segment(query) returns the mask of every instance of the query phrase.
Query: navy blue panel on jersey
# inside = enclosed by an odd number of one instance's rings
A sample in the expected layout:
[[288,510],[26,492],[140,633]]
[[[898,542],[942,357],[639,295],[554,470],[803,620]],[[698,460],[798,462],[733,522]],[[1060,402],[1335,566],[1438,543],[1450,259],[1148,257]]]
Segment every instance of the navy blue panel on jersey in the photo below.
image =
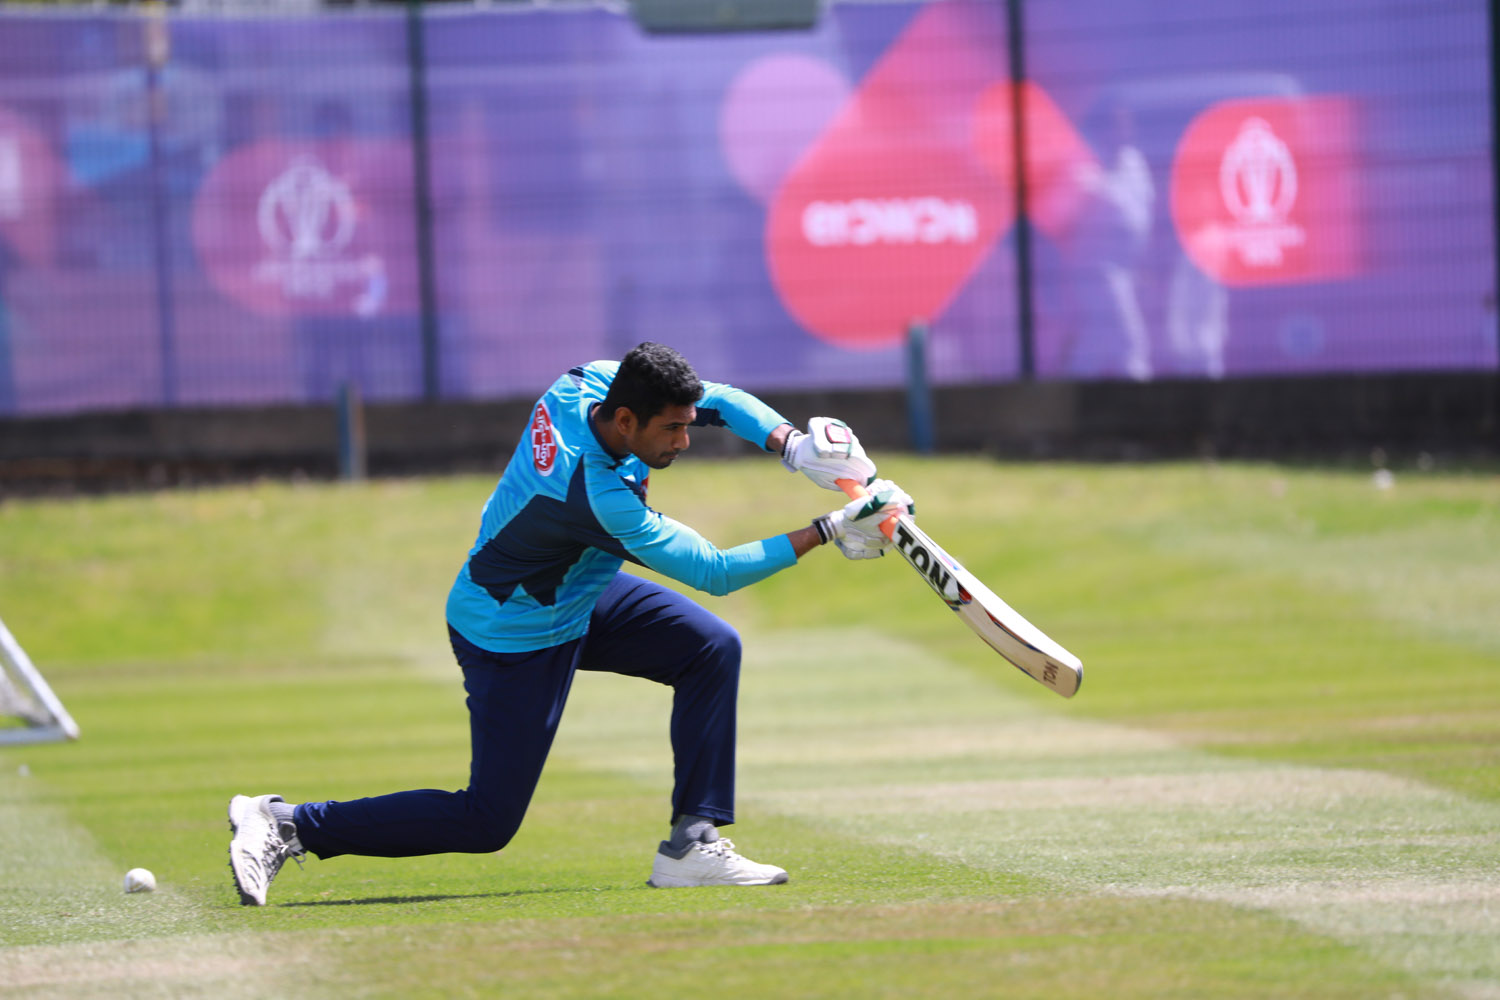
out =
[[[689,527],[652,509],[646,501],[650,468],[634,456],[614,456],[601,442],[592,419],[593,408],[605,398],[619,363],[602,360],[575,368],[562,375],[538,402],[501,479],[484,508],[479,534],[450,592],[446,610],[450,625],[477,647],[498,652],[528,652],[584,636],[594,603],[627,559],[701,590],[720,595],[753,583],[796,562],[790,542],[783,534],[722,550]],[[752,395],[725,384],[705,382],[698,418],[762,447],[784,418]]]

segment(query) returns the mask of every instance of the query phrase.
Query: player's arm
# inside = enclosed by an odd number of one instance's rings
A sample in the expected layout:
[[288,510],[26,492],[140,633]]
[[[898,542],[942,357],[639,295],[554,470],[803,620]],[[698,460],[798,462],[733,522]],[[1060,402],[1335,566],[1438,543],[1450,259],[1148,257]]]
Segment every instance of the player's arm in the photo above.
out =
[[839,491],[838,479],[850,479],[864,486],[876,479],[876,468],[847,424],[834,418],[816,417],[810,420],[806,431],[799,431],[776,411],[750,393],[724,383],[704,382],[704,393],[697,405],[697,425],[726,427],[743,439],[779,456],[789,470],[803,473],[820,487]]
[[799,559],[814,549],[826,543],[814,524],[790,532],[785,536],[791,544],[795,557]]
[[805,433],[789,426],[778,428],[780,438],[779,453],[786,468],[794,472],[801,472],[821,488],[841,491],[840,481],[851,481],[865,487],[876,480],[876,468],[851,429],[843,421],[826,417],[811,418]]
[[851,561],[881,557],[892,543],[880,526],[893,515],[914,510],[910,497],[893,484],[879,479],[870,485],[868,494],[818,518],[809,525],[790,532],[727,549],[718,549],[688,526],[649,510],[656,522],[654,539],[644,544],[621,539],[633,559],[680,582],[717,595],[726,594],[763,579],[790,566],[813,549],[831,542]]
[[[704,381],[702,398],[696,403],[697,415],[694,425],[724,427],[745,441],[779,454],[780,446],[791,426],[790,422],[777,411],[752,394],[728,384]],[[772,448],[772,440],[776,441],[776,448]]]
[[787,439],[795,430],[790,421],[786,421],[772,430],[764,443],[764,449],[772,454],[785,455]]
[[648,568],[696,589],[716,595],[724,595],[755,583],[795,564],[798,558],[797,541],[786,535],[779,535],[725,549],[718,548],[689,526],[649,509],[643,509],[643,515],[628,527],[618,524],[607,526],[629,558]]
[[877,491],[813,521],[808,527],[722,550],[690,527],[647,507],[634,492],[606,472],[590,486],[589,501],[600,527],[627,558],[696,589],[720,596],[757,582],[795,564],[798,558],[817,546],[833,540],[848,558],[867,558],[882,554],[886,541],[878,525],[901,506],[892,495]]
[[832,540],[847,558],[855,560],[882,557],[891,544],[892,535],[887,522],[893,522],[898,514],[915,514],[914,502],[906,492],[890,480],[875,480],[859,489],[859,494],[842,507],[814,520],[811,527],[818,536],[820,545]]
[[877,479],[869,485],[861,496],[853,499],[842,507],[814,520],[810,525],[787,533],[785,537],[798,559],[814,549],[832,541],[848,559],[865,559],[883,556],[890,543],[890,535],[885,532],[883,525],[890,518],[899,513],[914,514],[914,503],[908,495],[892,482]]
[[717,595],[730,593],[796,564],[797,554],[793,541],[784,534],[720,550],[692,528],[654,510],[610,468],[588,469],[587,501],[598,536],[580,539],[605,549],[694,588]]

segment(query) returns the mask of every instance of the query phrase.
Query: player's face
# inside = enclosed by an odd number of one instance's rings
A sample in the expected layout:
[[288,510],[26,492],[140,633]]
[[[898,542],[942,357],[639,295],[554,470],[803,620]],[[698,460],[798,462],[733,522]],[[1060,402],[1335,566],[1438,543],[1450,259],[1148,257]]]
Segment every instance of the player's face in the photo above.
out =
[[681,406],[668,406],[644,425],[637,424],[634,432],[627,439],[631,452],[652,469],[664,469],[671,465],[678,455],[689,447],[688,429],[697,415],[695,405]]

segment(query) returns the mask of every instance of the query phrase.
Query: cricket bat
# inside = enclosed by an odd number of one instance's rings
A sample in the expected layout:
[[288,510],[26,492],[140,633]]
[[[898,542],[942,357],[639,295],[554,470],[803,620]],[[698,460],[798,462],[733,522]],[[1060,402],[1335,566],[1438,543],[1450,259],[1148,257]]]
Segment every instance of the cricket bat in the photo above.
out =
[[[1082,662],[1002,600],[920,529],[908,514],[892,515],[881,527],[903,556],[933,590],[982,640],[1018,669],[1066,699],[1074,695],[1082,682]],[[868,494],[864,487],[852,480],[840,479],[838,484],[853,500]]]

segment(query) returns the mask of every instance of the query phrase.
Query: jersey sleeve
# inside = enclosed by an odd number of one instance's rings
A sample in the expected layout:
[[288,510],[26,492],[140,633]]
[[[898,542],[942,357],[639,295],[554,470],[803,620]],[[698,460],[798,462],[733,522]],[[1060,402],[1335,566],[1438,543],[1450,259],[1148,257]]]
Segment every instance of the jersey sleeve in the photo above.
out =
[[727,384],[704,381],[704,395],[697,405],[698,417],[695,423],[701,426],[726,427],[737,436],[763,449],[770,433],[779,426],[790,422],[778,412],[752,394]]
[[597,522],[622,548],[625,556],[663,575],[710,594],[723,595],[759,581],[795,564],[797,557],[789,539],[784,534],[720,550],[689,526],[650,509],[633,491],[609,471],[597,471],[590,484],[589,499]]

